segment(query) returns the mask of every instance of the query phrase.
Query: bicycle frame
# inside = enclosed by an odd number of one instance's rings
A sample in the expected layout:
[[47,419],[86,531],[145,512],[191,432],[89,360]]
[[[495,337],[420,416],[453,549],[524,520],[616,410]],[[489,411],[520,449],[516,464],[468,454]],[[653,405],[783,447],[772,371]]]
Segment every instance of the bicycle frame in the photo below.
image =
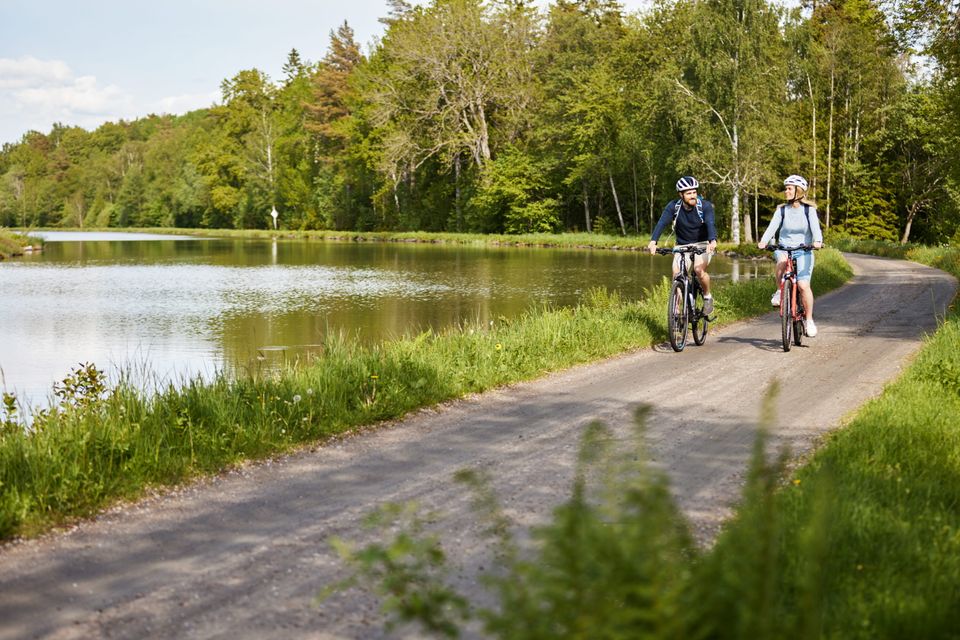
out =
[[780,298],[781,336],[784,351],[789,351],[791,347],[791,336],[793,344],[800,346],[806,330],[806,316],[802,296],[797,278],[797,253],[814,249],[813,245],[801,245],[794,247],[787,247],[779,244],[766,246],[768,250],[780,250],[787,253],[787,263],[785,272],[781,276],[779,286]]
[[[781,294],[781,301],[783,298],[783,290],[786,282],[790,281],[792,285],[791,290],[791,298],[789,307],[791,311],[791,319],[795,321],[800,320],[805,318],[802,301],[802,297],[799,293],[798,281],[796,277],[797,271],[797,261],[793,251],[788,251],[787,269],[781,278],[779,287]],[[783,317],[783,305],[780,306],[780,316]]]
[[695,270],[695,256],[706,252],[705,248],[693,245],[682,245],[669,249],[656,249],[657,253],[662,255],[679,254],[682,264],[673,278],[670,295],[668,302],[667,323],[671,346],[678,352],[683,350],[686,342],[687,327],[692,324],[695,344],[702,345],[705,341],[709,319],[697,305],[698,296],[702,297],[703,289]]

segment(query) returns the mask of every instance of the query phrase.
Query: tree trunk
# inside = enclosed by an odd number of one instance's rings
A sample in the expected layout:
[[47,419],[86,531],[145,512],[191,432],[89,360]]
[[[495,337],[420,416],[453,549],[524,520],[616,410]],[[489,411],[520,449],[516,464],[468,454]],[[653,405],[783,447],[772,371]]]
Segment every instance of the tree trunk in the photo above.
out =
[[489,136],[488,127],[485,115],[485,111],[482,103],[478,105],[479,123],[479,133],[480,153],[484,162],[489,162],[491,159],[491,154],[489,146]]
[[810,75],[808,72],[807,79],[808,89],[811,101],[812,119],[812,142],[813,146],[812,159],[812,170],[809,195],[812,198],[816,198],[815,194],[817,181],[817,107],[814,96]]
[[731,202],[731,227],[732,243],[739,245],[740,243],[740,189],[739,185],[734,185]]
[[919,204],[914,202],[908,209],[908,214],[903,234],[900,243],[904,244],[908,243],[913,221],[919,209]]
[[759,230],[759,219],[758,212],[759,208],[758,199],[758,184],[759,183],[755,182],[754,199],[754,229],[756,230],[757,242],[762,235]]
[[455,208],[457,231],[462,232],[462,218],[461,195],[461,187],[460,180],[461,166],[460,155],[458,152],[454,158],[455,180]]
[[608,175],[612,193],[614,200],[622,235],[626,237],[625,225],[617,193],[615,187],[612,171],[608,170]]
[[591,220],[589,210],[589,201],[587,187],[585,180],[582,183],[582,191],[584,207],[586,230],[587,233],[591,233]]
[[[393,178],[392,183],[393,187],[392,192],[396,213],[399,218],[400,212],[400,204],[398,192],[398,188],[399,180],[395,173],[394,173],[392,177]],[[386,216],[386,212],[384,209],[384,223]]]
[[733,171],[731,213],[731,239],[734,244],[740,245],[740,191],[741,187],[740,183],[739,160],[739,146],[738,127],[735,121],[732,126],[732,139]]
[[831,223],[831,197],[832,163],[833,137],[835,86],[835,70],[831,67],[830,88],[830,106],[829,115],[828,138],[827,177],[825,219],[825,227],[829,230]]
[[639,223],[638,200],[636,161],[633,160],[632,165],[632,174],[633,180],[632,184],[633,188],[634,209],[635,232],[639,235]]

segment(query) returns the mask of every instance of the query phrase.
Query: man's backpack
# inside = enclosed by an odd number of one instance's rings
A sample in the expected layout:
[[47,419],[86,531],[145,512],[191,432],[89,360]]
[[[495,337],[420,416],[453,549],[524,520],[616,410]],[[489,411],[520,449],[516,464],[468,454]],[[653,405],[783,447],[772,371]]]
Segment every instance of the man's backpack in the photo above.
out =
[[[675,231],[676,222],[683,202],[682,198],[677,198],[673,214],[672,229]],[[698,194],[696,202],[696,210],[701,224],[704,224],[704,217],[702,205],[702,199]]]

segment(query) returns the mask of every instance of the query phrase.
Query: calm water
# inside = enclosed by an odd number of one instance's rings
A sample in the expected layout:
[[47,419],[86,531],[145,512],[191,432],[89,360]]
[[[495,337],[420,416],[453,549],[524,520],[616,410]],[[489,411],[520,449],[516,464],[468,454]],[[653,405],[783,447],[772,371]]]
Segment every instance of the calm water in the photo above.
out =
[[[513,317],[536,304],[574,305],[591,286],[602,285],[632,299],[669,272],[670,258],[631,252],[473,247],[386,243],[325,243],[320,241],[208,239],[136,234],[47,232],[44,253],[0,263],[0,363],[4,388],[31,403],[45,403],[55,383],[81,362],[92,362],[115,375],[121,368],[156,381],[176,381],[189,376],[272,366],[311,354],[326,333],[343,331],[369,343],[429,328],[440,329],[460,322]],[[734,263],[718,256],[710,268],[715,278],[750,277],[769,271],[769,263]]]

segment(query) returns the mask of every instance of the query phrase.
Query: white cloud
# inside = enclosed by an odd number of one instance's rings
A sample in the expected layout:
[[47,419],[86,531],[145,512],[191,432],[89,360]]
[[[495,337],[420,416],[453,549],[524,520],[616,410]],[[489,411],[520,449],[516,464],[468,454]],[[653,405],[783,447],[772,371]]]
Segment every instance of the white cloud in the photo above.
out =
[[31,56],[25,56],[18,59],[0,58],[0,90],[15,89],[21,88],[54,85],[68,81],[72,75],[68,66],[61,61],[56,60],[48,61],[39,60]]
[[137,117],[138,111],[131,95],[116,85],[102,85],[94,75],[76,76],[65,62],[57,60],[40,60],[31,56],[24,56],[18,59],[0,58],[0,112],[3,116],[3,128],[0,132],[0,142],[13,142],[29,130],[48,131],[53,122],[95,128],[105,121]]
[[220,100],[221,96],[220,91],[212,91],[212,92],[193,94],[185,94],[165,97],[159,100],[152,111],[157,113],[180,114],[190,111],[202,108],[207,108]]
[[54,111],[59,113],[83,115],[102,115],[129,111],[132,99],[118,87],[111,85],[104,87],[99,87],[95,76],[83,76],[71,79],[62,84],[19,89],[12,92],[15,100],[18,104],[31,110]]

